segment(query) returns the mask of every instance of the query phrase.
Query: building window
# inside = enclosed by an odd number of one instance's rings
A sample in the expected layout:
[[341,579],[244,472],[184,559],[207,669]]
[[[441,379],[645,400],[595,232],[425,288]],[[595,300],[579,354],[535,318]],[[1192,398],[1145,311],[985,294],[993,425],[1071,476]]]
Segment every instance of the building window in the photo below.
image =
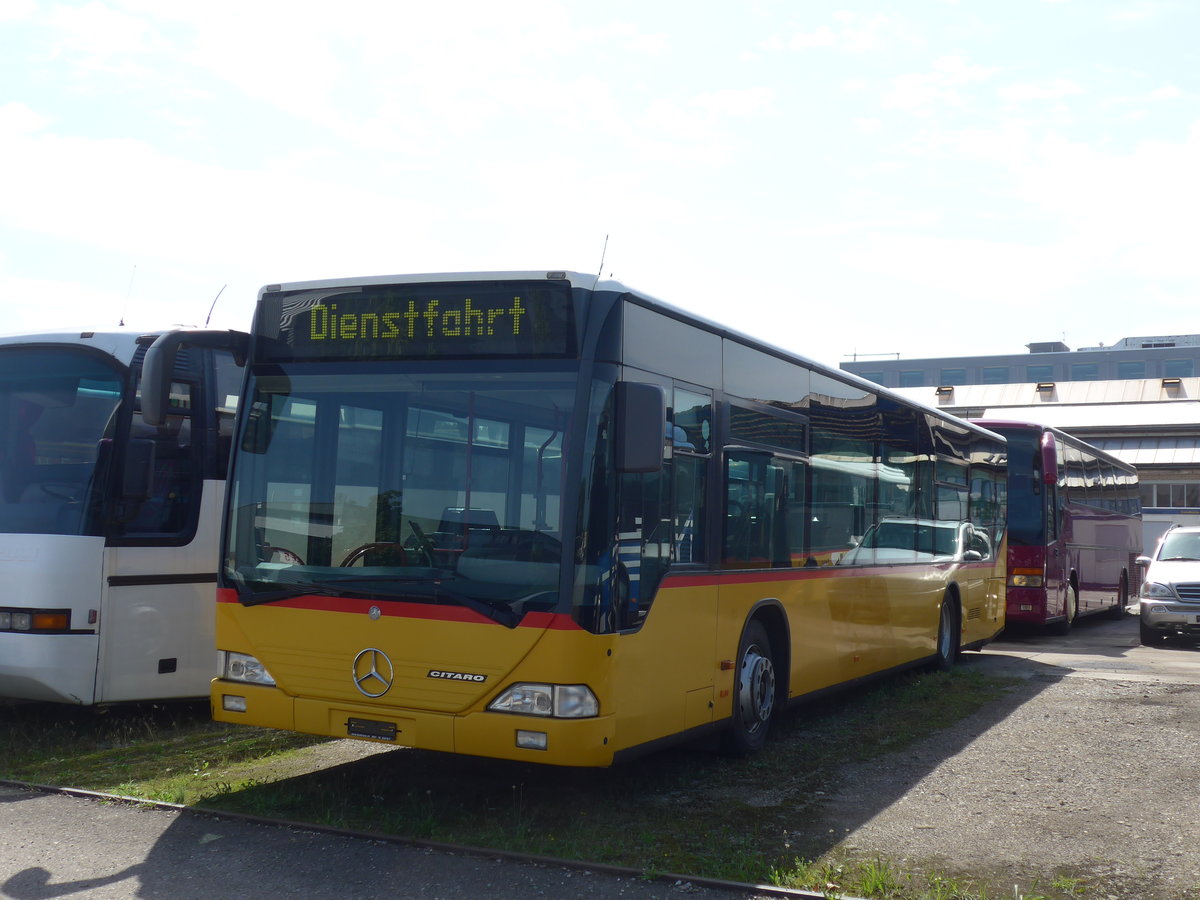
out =
[[1163,361],[1163,377],[1192,377],[1193,373],[1193,361],[1189,359],[1174,359]]
[[882,372],[875,371],[877,372],[864,372],[860,373],[860,377],[882,386],[886,386],[885,374]]
[[901,370],[899,377],[899,387],[917,387],[924,386],[925,382],[925,374],[923,370]]
[[1200,508],[1200,483],[1151,483],[1141,482],[1142,505],[1158,508]]
[[1117,363],[1117,380],[1123,380],[1140,379],[1146,377],[1145,365],[1144,361],[1125,361]]
[[1029,382],[1052,381],[1054,378],[1054,365],[1030,365],[1026,367],[1026,380]]
[[1009,378],[1009,368],[1005,366],[992,366],[982,368],[982,384],[1003,384],[1008,382]]
[[1076,364],[1072,364],[1070,368],[1072,381],[1090,381],[1099,380],[1099,365],[1095,363],[1080,363]]
[[964,368],[943,368],[940,373],[938,385],[963,385],[967,384],[966,371]]

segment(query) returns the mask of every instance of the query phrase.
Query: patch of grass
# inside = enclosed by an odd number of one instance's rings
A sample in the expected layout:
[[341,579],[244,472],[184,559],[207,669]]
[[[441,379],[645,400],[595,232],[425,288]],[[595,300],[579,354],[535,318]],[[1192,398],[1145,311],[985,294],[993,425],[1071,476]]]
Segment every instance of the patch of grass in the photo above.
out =
[[[819,820],[829,784],[845,766],[899,751],[957,722],[1005,694],[1014,682],[961,667],[945,673],[917,672],[833,697],[780,717],[764,751],[735,761],[695,747],[667,751],[607,770],[554,768],[401,749],[314,771],[298,754],[320,738],[210,722],[206,705],[139,708],[102,715],[83,710],[32,713],[0,708],[0,777],[80,787],[166,801],[410,837],[629,866],[649,872],[705,876],[810,889],[828,894],[915,900],[990,900],[986,885],[947,874],[907,872],[893,859],[840,857],[835,839],[806,827]],[[1045,900],[1079,896],[1074,885],[1055,886]]]
[[239,766],[254,767],[264,758],[272,758],[328,739],[263,729],[237,727],[211,721],[207,702],[130,705],[101,709],[42,704],[0,705],[0,778],[57,786],[65,786],[167,802],[192,803],[208,792],[209,781],[219,773],[226,780]]

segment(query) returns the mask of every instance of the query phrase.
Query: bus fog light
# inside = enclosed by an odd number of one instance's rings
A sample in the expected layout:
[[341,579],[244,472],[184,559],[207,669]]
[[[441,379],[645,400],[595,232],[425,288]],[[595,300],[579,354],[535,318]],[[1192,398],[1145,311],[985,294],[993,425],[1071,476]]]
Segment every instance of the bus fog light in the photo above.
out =
[[222,694],[222,706],[223,710],[231,712],[246,712],[247,708],[246,698],[242,696]]
[[252,656],[232,651],[222,651],[223,661],[221,667],[222,679],[263,685],[274,686],[275,682],[273,678],[262,663]]
[[516,731],[516,746],[523,749],[546,750],[548,745],[547,733],[521,730]]

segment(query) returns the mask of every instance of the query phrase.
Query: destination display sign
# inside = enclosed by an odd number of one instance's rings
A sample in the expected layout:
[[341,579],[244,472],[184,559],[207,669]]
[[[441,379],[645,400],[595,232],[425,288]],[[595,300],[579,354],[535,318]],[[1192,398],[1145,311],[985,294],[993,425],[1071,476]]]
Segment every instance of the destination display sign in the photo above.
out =
[[346,358],[365,359],[507,357],[563,357],[575,353],[575,329],[572,293],[566,283],[499,281],[481,282],[401,284],[309,290],[264,295],[259,325],[262,336],[276,339],[263,348],[266,357],[295,359]]

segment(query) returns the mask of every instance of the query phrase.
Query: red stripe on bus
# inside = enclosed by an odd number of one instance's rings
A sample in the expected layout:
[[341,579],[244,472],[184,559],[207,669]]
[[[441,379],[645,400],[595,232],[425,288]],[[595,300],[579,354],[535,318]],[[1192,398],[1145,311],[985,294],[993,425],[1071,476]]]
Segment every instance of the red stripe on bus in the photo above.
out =
[[[492,619],[463,606],[422,604],[400,601],[381,601],[359,598],[304,595],[272,602],[268,606],[305,610],[367,615],[373,607],[377,607],[381,617],[413,618],[440,621],[484,623],[493,623]],[[545,612],[532,612],[525,615],[517,627],[557,630],[581,630],[579,625],[568,615]],[[218,589],[217,603],[239,603],[237,592],[231,589]]]

